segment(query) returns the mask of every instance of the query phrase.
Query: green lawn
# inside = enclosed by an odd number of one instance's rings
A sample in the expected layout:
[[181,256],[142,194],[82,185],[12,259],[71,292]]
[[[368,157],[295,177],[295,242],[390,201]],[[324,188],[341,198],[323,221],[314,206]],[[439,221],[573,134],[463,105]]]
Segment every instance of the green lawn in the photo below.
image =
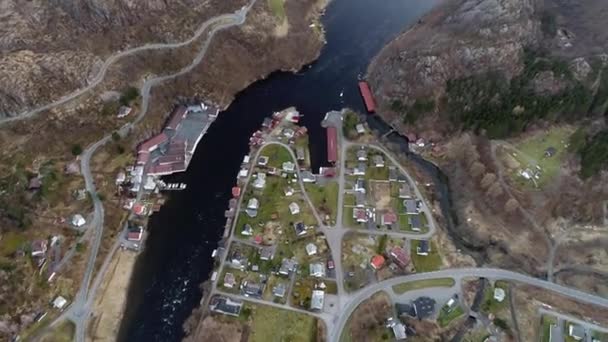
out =
[[440,327],[444,327],[446,326],[455,319],[463,315],[464,311],[462,307],[460,306],[459,306],[455,308],[450,312],[448,312],[447,307],[444,306],[440,311],[437,321]]
[[295,163],[289,151],[284,147],[280,145],[275,144],[265,145],[260,153],[260,156],[265,156],[269,157],[268,166],[271,167],[275,167],[281,169],[283,162],[291,161]]
[[344,197],[344,205],[353,206],[356,204],[356,199],[354,195],[350,194],[345,194]]
[[389,171],[388,167],[376,168],[378,167],[370,166],[368,165],[367,171],[365,177],[365,178],[369,183],[369,180],[380,180],[387,181],[389,176]]
[[331,220],[335,222],[336,218],[339,186],[337,182],[330,182],[323,186],[315,184],[305,183],[305,189],[309,197],[319,212],[323,216],[327,213],[331,218]]
[[596,331],[592,331],[592,337],[601,341],[604,342],[608,341],[608,333],[604,333]]
[[353,208],[351,207],[345,207],[343,211],[343,224],[345,227],[354,228],[358,228],[362,226],[354,220],[353,215]]
[[[303,221],[306,225],[316,225],[317,223],[310,207],[300,194],[296,194],[290,197],[284,197],[284,189],[289,185],[284,178],[276,176],[267,176],[265,188],[261,191],[248,188],[244,196],[241,208],[245,209],[250,198],[256,198],[260,201],[257,216],[254,218],[249,217],[244,211],[239,213],[236,228],[236,232],[241,234],[244,224],[250,224],[254,231],[254,235],[262,233],[264,224],[272,220],[272,215],[277,215],[276,221],[280,223],[283,231],[288,234],[293,233],[292,223],[299,221]],[[289,203],[296,202],[300,208],[300,213],[296,215],[292,215],[289,211]]]
[[411,243],[411,258],[417,273],[428,272],[438,270],[443,264],[441,257],[438,252],[436,243],[434,241],[430,241],[430,245],[431,249],[427,256],[422,256],[417,254],[416,251],[419,244],[419,240],[413,240]]
[[541,323],[542,329],[540,337],[540,341],[543,342],[549,342],[550,330],[550,326],[553,324],[557,324],[557,320],[555,317],[547,315],[543,315],[541,318]]
[[0,241],[0,256],[10,256],[18,250],[22,246],[28,241],[23,235],[16,232],[9,232],[4,235]]
[[424,280],[412,281],[403,283],[392,286],[394,293],[401,294],[410,291],[424,288],[435,287],[452,287],[456,282],[451,278],[437,278],[435,279]]
[[[535,162],[541,169],[541,175],[537,183],[541,187],[551,181],[555,175],[559,172],[560,166],[567,149],[565,145],[568,144],[569,138],[573,131],[570,127],[555,127],[548,131],[540,133],[514,145],[521,153],[516,153],[514,157],[512,151],[508,153],[519,162],[522,169],[532,166],[530,164]],[[551,157],[545,157],[545,151],[550,147],[556,148],[556,154]],[[518,181],[524,180],[518,173],[513,176],[519,178]],[[529,181],[525,183],[531,184]]]
[[304,342],[315,341],[317,330],[317,325],[316,318],[311,316],[295,312],[262,305],[253,306],[251,318],[249,341],[254,342],[283,341]]
[[281,21],[285,19],[285,15],[284,0],[268,0],[268,3],[270,8],[275,16]]
[[482,310],[487,313],[491,313],[495,314],[508,306],[508,302],[509,300],[507,295],[505,298],[502,302],[498,302],[498,301],[494,299],[494,288],[502,288],[507,293],[508,293],[506,284],[498,282],[497,281],[494,287],[490,286],[486,288],[484,295],[484,299],[481,306]]

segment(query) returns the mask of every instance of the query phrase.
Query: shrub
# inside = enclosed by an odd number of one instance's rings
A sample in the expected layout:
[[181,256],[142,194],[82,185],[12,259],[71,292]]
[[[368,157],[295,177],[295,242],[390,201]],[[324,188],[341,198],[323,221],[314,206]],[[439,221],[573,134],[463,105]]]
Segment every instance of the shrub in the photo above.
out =
[[80,155],[83,151],[82,146],[79,144],[74,144],[71,149],[71,151],[72,155],[76,156]]

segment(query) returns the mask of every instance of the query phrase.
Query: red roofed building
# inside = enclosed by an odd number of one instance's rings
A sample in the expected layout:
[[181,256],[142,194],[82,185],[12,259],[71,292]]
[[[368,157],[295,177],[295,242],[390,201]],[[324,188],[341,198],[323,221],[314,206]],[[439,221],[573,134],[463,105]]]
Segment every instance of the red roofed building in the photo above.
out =
[[187,112],[187,107],[183,106],[178,106],[173,112],[170,118],[166,127],[166,129],[178,130],[177,129],[185,117]]
[[385,258],[381,255],[374,255],[376,256],[372,257],[370,264],[375,270],[382,268],[385,262]]
[[241,188],[236,186],[232,188],[232,194],[234,198],[235,196],[235,198],[239,197],[241,192]]
[[263,240],[262,236],[258,235],[257,234],[254,238],[254,242],[257,244],[261,244],[263,241]]
[[166,155],[161,157],[157,160],[157,164],[159,165],[172,164],[182,162],[186,161],[185,160],[185,155],[181,154],[174,154],[170,155]]
[[146,208],[144,204],[137,202],[133,207],[133,213],[135,213],[137,215],[145,215]]
[[336,169],[332,167],[321,167],[320,170],[320,174],[325,177],[332,178],[330,177],[335,177],[336,173]]
[[137,228],[129,229],[127,235],[127,240],[130,241],[140,241],[142,237],[143,233],[143,228],[139,227]]
[[338,148],[337,143],[337,131],[335,127],[331,126],[327,128],[327,158],[329,162],[333,163],[337,161]]
[[384,225],[392,225],[396,223],[397,221],[397,216],[394,212],[390,211],[388,211],[384,213],[381,218],[381,224]]
[[393,261],[398,265],[403,268],[405,267],[409,264],[410,260],[409,256],[407,254],[403,248],[399,247],[393,247],[390,251],[390,255]]
[[184,161],[176,163],[159,165],[153,165],[148,172],[148,175],[157,176],[167,175],[170,174],[178,172],[182,172],[186,170],[186,165]]
[[149,139],[140,145],[139,149],[139,153],[150,152],[154,151],[156,149],[163,143],[167,142],[168,138],[166,134],[165,133],[161,133]]
[[359,88],[365,103],[368,112],[372,113],[375,112],[376,105],[374,100],[369,86],[367,82],[363,81],[359,81]]
[[140,165],[144,165],[148,162],[150,155],[147,151],[143,151],[139,153],[138,152],[137,160],[137,164]]

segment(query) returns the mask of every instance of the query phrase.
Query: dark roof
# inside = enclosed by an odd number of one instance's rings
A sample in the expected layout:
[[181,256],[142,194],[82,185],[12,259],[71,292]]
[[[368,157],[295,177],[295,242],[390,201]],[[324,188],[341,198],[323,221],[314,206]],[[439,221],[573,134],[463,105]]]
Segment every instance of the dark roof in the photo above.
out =
[[429,297],[418,297],[413,303],[416,315],[419,319],[429,318],[434,312],[435,306],[436,303],[435,300]]
[[215,309],[224,312],[234,314],[239,314],[240,310],[240,305],[231,305],[227,303],[227,299],[222,297],[218,298],[217,298],[214,304],[215,304]]
[[429,245],[427,240],[420,240],[419,243],[418,248],[419,246],[420,251],[427,252],[429,251]]
[[422,228],[422,223],[419,215],[410,215],[409,218],[409,220],[412,226],[412,228]]
[[416,313],[413,306],[408,304],[406,304],[396,303],[395,305],[398,317],[399,316],[404,315],[408,315],[412,317],[416,317]]

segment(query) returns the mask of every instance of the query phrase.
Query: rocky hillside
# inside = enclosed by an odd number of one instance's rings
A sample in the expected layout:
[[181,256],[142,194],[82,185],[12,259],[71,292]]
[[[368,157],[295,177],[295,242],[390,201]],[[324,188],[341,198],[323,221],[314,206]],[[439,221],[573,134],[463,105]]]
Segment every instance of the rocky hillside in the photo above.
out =
[[[468,122],[478,120],[481,113],[467,113],[471,107],[479,104],[497,107],[497,103],[514,106],[500,110],[519,111],[517,101],[524,101],[524,92],[532,87],[538,96],[570,94],[578,85],[594,92],[594,84],[608,47],[608,34],[600,27],[603,17],[608,11],[608,2],[597,0],[578,2],[559,0],[448,0],[420,20],[418,24],[394,40],[374,59],[368,70],[368,78],[385,116],[404,129],[404,125],[417,123],[418,128],[433,125],[435,129],[450,129],[435,124],[449,120],[438,120],[434,113],[441,112],[455,115],[466,128],[480,128]],[[484,85],[497,88],[484,89],[470,98],[462,98],[457,86],[485,83]],[[572,99],[571,111],[589,110],[588,98]],[[522,89],[514,89],[510,81],[517,76]],[[493,96],[503,90],[508,90],[508,99]],[[545,110],[529,106],[523,110],[539,112]],[[467,77],[476,77],[475,82],[465,83]],[[529,121],[521,120],[517,125],[525,126]],[[488,129],[491,124],[482,123],[481,128]],[[453,103],[455,99],[468,103]],[[448,125],[455,128],[461,125]],[[504,123],[498,120],[496,125]]]
[[148,42],[161,42],[180,41],[191,36],[198,26],[209,17],[236,9],[247,2],[240,0],[219,1],[215,0],[178,0],[169,2],[161,0],[34,0],[0,0],[0,117],[17,115],[28,109],[48,102],[87,84],[87,80],[94,76],[102,62],[113,52],[144,44]]
[[[559,255],[570,264],[577,264],[576,254],[586,255],[585,266],[602,270],[604,264],[592,258],[597,252],[582,245],[559,246],[564,240],[581,240],[574,227],[589,241],[597,238],[590,227],[604,227],[607,221],[602,206],[608,193],[606,185],[608,162],[608,132],[606,118],[608,106],[608,32],[602,27],[608,12],[608,2],[604,0],[573,1],[569,0],[446,0],[420,20],[417,24],[388,44],[369,66],[367,77],[379,105],[378,113],[404,134],[423,138],[427,144],[418,151],[438,164],[449,180],[455,223],[450,235],[466,242],[468,250],[485,251],[483,263],[523,271],[540,276],[550,275],[557,270],[555,255]],[[521,173],[527,166],[540,170],[546,185],[526,186],[521,180]],[[516,156],[526,156],[516,145],[537,148],[539,156],[520,163],[511,163]],[[562,156],[540,167],[537,161],[547,162],[552,155],[543,144],[561,149]],[[568,133],[550,142],[547,137],[565,126]]]

